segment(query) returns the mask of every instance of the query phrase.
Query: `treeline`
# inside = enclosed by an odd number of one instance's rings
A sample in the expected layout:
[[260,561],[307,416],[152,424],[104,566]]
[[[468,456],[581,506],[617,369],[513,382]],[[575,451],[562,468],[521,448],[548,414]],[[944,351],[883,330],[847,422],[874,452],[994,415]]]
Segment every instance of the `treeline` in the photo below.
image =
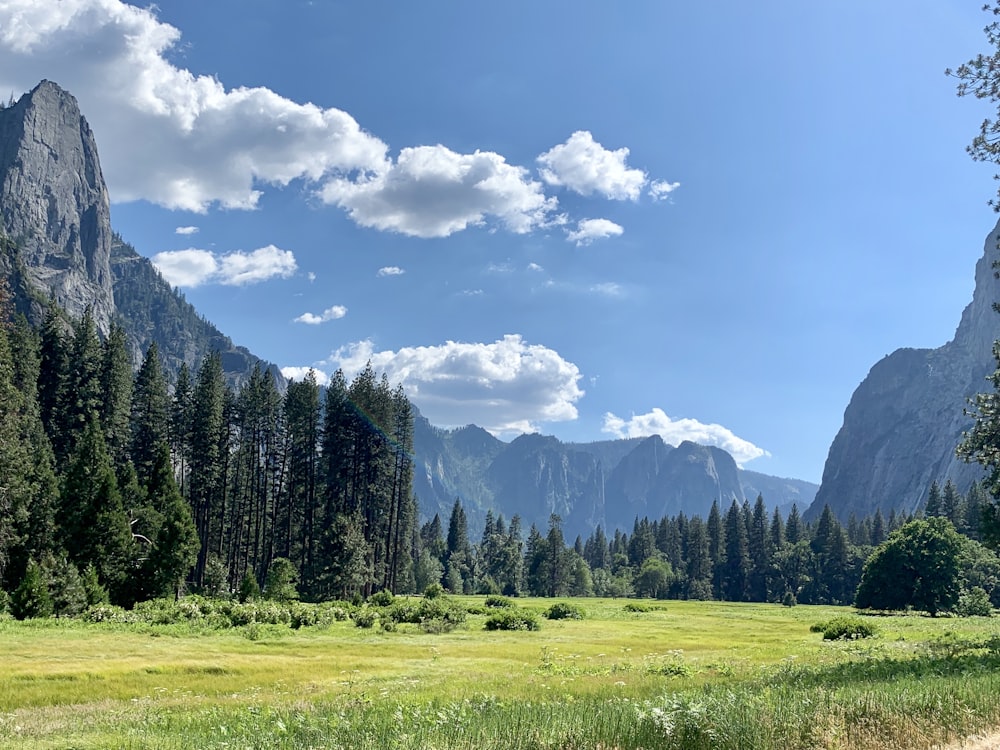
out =
[[0,587],[12,593],[26,581],[46,580],[51,594],[75,602],[69,609],[104,600],[127,606],[144,599],[176,594],[185,587],[214,594],[263,585],[276,559],[294,569],[300,595],[315,600],[363,596],[380,589],[413,589],[412,551],[417,535],[412,483],[413,414],[405,395],[368,367],[349,383],[339,371],[323,393],[313,375],[280,390],[271,373],[258,368],[237,388],[226,384],[220,354],[209,355],[194,374],[182,367],[174,383],[168,384],[155,344],[149,348],[138,371],[133,374],[123,329],[116,327],[101,341],[90,313],[70,324],[53,304],[39,330],[6,314],[0,327]]
[[[600,527],[585,540],[578,536],[571,546],[563,537],[559,516],[552,516],[545,535],[533,525],[523,540],[519,518],[515,516],[509,524],[489,511],[480,544],[471,545],[465,535],[465,511],[457,500],[450,516],[446,540],[438,516],[421,527],[422,548],[416,561],[417,588],[440,581],[452,592],[545,596],[608,596],[824,604],[853,604],[866,561],[891,533],[913,520],[913,516],[877,513],[861,520],[851,517],[845,527],[826,506],[816,523],[803,523],[794,504],[786,519],[775,509],[770,515],[761,496],[753,504],[732,502],[725,512],[714,502],[707,519],[682,515],[657,520],[637,519],[630,534],[617,531],[609,538]],[[981,587],[1000,607],[1000,561],[995,553],[979,544],[979,520],[988,499],[978,483],[964,498],[949,480],[942,491],[935,482],[922,516],[944,516],[966,537],[963,553],[963,588]]]

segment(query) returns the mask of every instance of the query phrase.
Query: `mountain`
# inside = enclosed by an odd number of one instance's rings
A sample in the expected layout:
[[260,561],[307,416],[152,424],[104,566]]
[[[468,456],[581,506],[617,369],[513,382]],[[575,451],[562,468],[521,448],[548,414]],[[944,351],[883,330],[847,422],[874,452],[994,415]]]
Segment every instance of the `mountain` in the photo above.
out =
[[566,538],[586,537],[598,526],[631,532],[635,519],[645,517],[656,519],[681,512],[706,518],[714,500],[725,508],[734,500],[741,503],[762,493],[769,506],[786,512],[794,502],[803,510],[812,502],[817,485],[740,470],[731,456],[721,449],[684,442],[674,448],[657,436],[588,443],[563,443],[553,436],[523,435],[506,444],[479,427],[470,425],[453,431],[435,428],[418,414],[415,425],[415,463],[414,492],[424,519],[438,513],[446,524],[456,498],[464,505],[472,538],[479,536],[487,510],[509,517],[520,515],[524,527],[534,524],[544,531],[553,512],[561,517]]
[[166,282],[152,264],[112,231],[109,195],[102,174],[94,137],[73,96],[51,81],[43,81],[13,105],[0,109],[0,239],[0,271],[10,282],[16,307],[36,323],[42,320],[51,299],[74,320],[90,307],[99,331],[106,335],[113,323],[124,326],[133,363],[137,367],[150,343],[156,341],[165,370],[174,375],[182,362],[194,370],[208,352],[220,351],[229,382],[238,382],[258,364],[269,368],[281,380],[278,370],[238,346],[202,317]]
[[989,387],[985,377],[996,368],[992,353],[993,342],[1000,337],[1000,316],[993,309],[993,303],[1000,300],[1000,285],[993,268],[1000,236],[1000,222],[986,238],[983,255],[976,264],[973,301],[965,308],[953,339],[937,349],[899,349],[877,363],[855,391],[846,410],[843,423],[830,448],[819,491],[804,518],[817,519],[826,503],[842,521],[853,513],[860,518],[876,510],[912,513],[923,507],[931,482],[952,479],[963,494],[982,474],[980,468],[957,459],[954,450],[972,421],[962,413],[969,397]]

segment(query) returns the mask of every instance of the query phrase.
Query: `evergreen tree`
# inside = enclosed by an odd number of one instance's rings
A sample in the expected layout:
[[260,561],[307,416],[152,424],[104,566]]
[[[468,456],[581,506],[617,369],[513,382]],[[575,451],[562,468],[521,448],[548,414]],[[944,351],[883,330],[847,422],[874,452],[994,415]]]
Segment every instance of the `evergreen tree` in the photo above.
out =
[[20,583],[11,596],[10,605],[11,614],[17,619],[21,620],[33,618],[42,618],[51,616],[53,612],[53,604],[45,574],[41,566],[36,561],[32,560],[27,563],[25,574]]
[[133,560],[132,535],[129,520],[122,505],[114,472],[95,413],[91,414],[91,418],[78,441],[67,467],[61,494],[61,510],[63,545],[73,562],[80,567],[95,565],[102,584],[106,586],[116,601],[126,601]]
[[721,587],[723,598],[729,601],[746,601],[749,591],[749,579],[751,568],[747,530],[742,510],[734,499],[725,519],[725,559],[723,563]]
[[125,465],[129,460],[131,437],[130,425],[133,378],[124,329],[115,323],[102,347],[99,378],[101,395],[99,406],[100,420],[106,442],[120,482],[125,478]]
[[805,538],[804,530],[796,504],[794,502],[787,518],[785,528],[785,534],[786,540],[790,545],[794,545]]
[[199,545],[198,535],[188,504],[181,496],[173,477],[168,446],[162,443],[159,458],[148,486],[148,493],[151,502],[162,517],[162,521],[143,567],[145,574],[143,578],[151,584],[151,595],[156,596],[179,596],[181,585],[197,560]]
[[65,334],[66,323],[58,306],[52,300],[48,307],[41,331],[39,355],[38,395],[40,414],[46,433],[49,437],[56,455],[62,461],[69,453],[63,409],[67,399],[66,392],[69,387],[69,366],[70,356]]
[[168,427],[168,406],[169,400],[166,383],[161,366],[157,344],[153,342],[148,349],[133,384],[130,412],[130,453],[133,464],[139,477],[149,477],[157,461],[161,444],[167,443]]
[[691,599],[706,600],[712,598],[712,566],[710,552],[709,538],[705,526],[700,517],[695,516],[688,521],[686,546],[687,552],[686,598]]
[[[226,390],[219,353],[213,353],[206,358],[199,369],[194,393],[191,432],[191,459],[189,477],[189,501],[192,507],[200,545],[195,577],[196,583],[201,584],[207,554],[223,555],[223,520],[225,516],[225,470],[223,445],[228,432],[225,418]],[[231,567],[231,574],[238,572]]]
[[943,508],[942,503],[942,497],[940,487],[935,479],[930,486],[927,500],[924,507],[924,517],[928,518],[933,517],[941,516]]
[[762,495],[758,494],[751,515],[750,532],[747,541],[751,567],[749,573],[747,594],[751,601],[768,601],[768,580],[773,552],[767,513]]
[[293,563],[286,558],[278,557],[271,561],[263,591],[264,598],[275,601],[286,602],[297,600],[299,595],[296,586],[296,582],[298,578],[298,573]]
[[724,599],[723,587],[724,569],[726,558],[726,537],[717,500],[713,500],[707,522],[707,531],[709,543],[709,552],[712,563],[712,593],[714,599]]
[[880,508],[877,508],[874,516],[872,520],[871,533],[871,544],[878,547],[887,537],[886,525]]
[[964,520],[965,514],[963,504],[963,500],[958,490],[953,481],[949,478],[946,482],[942,493],[941,506],[941,515],[951,521],[957,530],[961,530],[964,525]]

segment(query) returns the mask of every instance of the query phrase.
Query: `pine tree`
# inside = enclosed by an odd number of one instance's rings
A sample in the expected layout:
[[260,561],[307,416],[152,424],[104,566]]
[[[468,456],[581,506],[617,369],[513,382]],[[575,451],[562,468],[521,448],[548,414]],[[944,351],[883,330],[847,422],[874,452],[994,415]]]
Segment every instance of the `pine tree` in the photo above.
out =
[[169,397],[156,343],[152,342],[147,350],[140,368],[134,380],[130,410],[130,453],[132,461],[141,482],[145,482],[150,475],[158,459],[160,446],[167,441]]
[[924,507],[924,511],[923,515],[928,518],[932,517],[941,516],[943,508],[942,503],[942,497],[939,485],[935,479],[930,486],[927,500]]
[[725,559],[723,564],[721,586],[724,600],[733,601],[745,601],[749,593],[749,579],[751,568],[746,522],[744,518],[744,512],[734,500],[725,518]]
[[114,472],[95,412],[91,418],[79,439],[69,462],[63,483],[61,497],[61,511],[63,544],[72,561],[82,568],[93,564],[97,570],[102,584],[106,586],[116,601],[127,601],[129,579],[132,571],[134,549],[129,521],[122,505]]
[[196,582],[201,585],[207,555],[213,553],[222,555],[223,521],[225,517],[224,488],[225,476],[223,443],[227,432],[225,417],[226,389],[223,377],[220,354],[214,353],[205,358],[199,370],[193,400],[193,416],[191,428],[191,458],[189,478],[189,501],[192,507],[200,545],[195,577]]
[[748,582],[748,596],[751,601],[768,601],[768,578],[773,550],[771,543],[767,514],[762,495],[758,494],[751,515],[750,533],[748,537],[748,549],[751,565]]
[[726,558],[726,536],[717,499],[713,501],[707,521],[707,531],[709,543],[709,552],[712,563],[712,591],[714,599],[724,599],[723,587],[724,569]]
[[99,405],[100,420],[106,442],[120,481],[125,477],[125,465],[129,460],[129,452],[131,441],[131,430],[130,425],[133,378],[128,351],[125,331],[120,325],[114,324],[102,347],[99,378],[102,399]]
[[199,542],[197,532],[188,503],[182,498],[174,480],[168,446],[164,443],[148,487],[150,501],[162,516],[162,521],[143,567],[145,574],[143,578],[151,584],[151,595],[156,596],[178,596],[185,577],[192,569],[198,557]]
[[786,540],[790,545],[794,545],[805,538],[804,530],[796,504],[794,502],[787,518],[785,528],[785,534]]
[[686,546],[687,550],[686,591],[685,596],[689,599],[707,600],[712,598],[712,566],[710,554],[709,539],[705,526],[700,517],[696,516],[688,521]]

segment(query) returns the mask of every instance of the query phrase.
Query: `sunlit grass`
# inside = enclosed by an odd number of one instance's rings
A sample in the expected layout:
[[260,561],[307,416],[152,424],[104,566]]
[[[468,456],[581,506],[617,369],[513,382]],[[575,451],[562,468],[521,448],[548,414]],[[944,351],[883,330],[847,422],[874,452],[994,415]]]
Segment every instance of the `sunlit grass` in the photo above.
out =
[[[588,616],[582,620],[544,621],[540,632],[483,631],[484,614],[472,614],[463,628],[436,636],[404,624],[395,632],[358,628],[346,620],[322,629],[265,626],[218,631],[183,625],[154,626],[0,621],[0,747],[104,747],[471,748],[754,747],[919,748],[1000,723],[1000,656],[966,646],[1000,635],[1000,622],[978,618],[878,617],[878,638],[852,642],[824,642],[809,626],[848,611],[843,608],[697,602],[649,602],[650,612],[628,612],[622,600],[578,600]],[[518,600],[518,605],[541,613],[551,600]],[[468,597],[465,603],[481,606],[482,598]]]

